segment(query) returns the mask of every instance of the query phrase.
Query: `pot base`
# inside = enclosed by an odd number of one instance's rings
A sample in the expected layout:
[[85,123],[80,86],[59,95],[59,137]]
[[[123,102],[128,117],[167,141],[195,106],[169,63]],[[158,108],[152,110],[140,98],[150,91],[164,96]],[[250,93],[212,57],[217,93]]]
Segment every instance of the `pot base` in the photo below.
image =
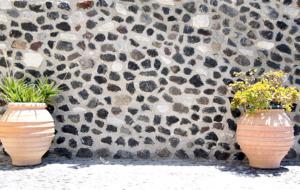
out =
[[275,169],[280,168],[281,165],[280,164],[281,162],[277,160],[249,160],[249,163],[250,167],[254,168],[263,169]]
[[31,159],[33,158],[29,159],[19,158],[20,159],[16,158],[13,158],[12,161],[12,165],[17,166],[33,166],[41,164],[42,160],[41,162],[41,158]]

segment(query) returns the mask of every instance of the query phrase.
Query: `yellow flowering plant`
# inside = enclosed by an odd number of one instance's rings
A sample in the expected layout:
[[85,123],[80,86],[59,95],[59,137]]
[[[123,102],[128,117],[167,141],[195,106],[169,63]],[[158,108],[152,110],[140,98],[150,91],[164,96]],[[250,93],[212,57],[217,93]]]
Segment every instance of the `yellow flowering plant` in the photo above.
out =
[[264,74],[260,77],[255,77],[256,70],[252,70],[248,72],[235,73],[235,77],[236,75],[240,79],[229,85],[231,88],[234,95],[231,104],[233,108],[243,108],[247,111],[253,112],[257,110],[266,109],[273,109],[275,104],[277,107],[283,108],[288,111],[291,111],[294,103],[298,101],[300,97],[299,91],[294,87],[284,85],[285,75],[283,71],[270,71]]

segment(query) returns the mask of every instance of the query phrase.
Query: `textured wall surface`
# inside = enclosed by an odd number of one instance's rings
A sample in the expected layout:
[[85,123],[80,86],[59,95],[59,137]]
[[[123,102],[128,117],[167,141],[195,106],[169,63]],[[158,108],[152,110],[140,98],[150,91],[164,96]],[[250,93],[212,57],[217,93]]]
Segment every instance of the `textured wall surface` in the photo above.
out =
[[[14,75],[18,78],[25,76],[31,78],[45,76],[58,82],[65,89],[56,100],[51,110],[56,121],[56,137],[51,149],[61,155],[81,157],[148,158],[157,158],[176,157],[181,159],[198,158],[224,160],[241,160],[245,158],[235,141],[236,119],[240,114],[239,110],[231,111],[229,103],[230,92],[226,85],[232,81],[234,72],[257,68],[260,74],[268,70],[283,70],[289,75],[289,83],[300,86],[300,1],[284,0],[193,0],[130,0],[66,1],[16,1],[0,0],[0,48],[8,50],[10,64],[14,63]],[[287,158],[299,158],[300,148],[300,121],[299,106],[290,115],[295,124],[295,145],[288,154]],[[5,62],[0,60],[1,71],[5,72]]]

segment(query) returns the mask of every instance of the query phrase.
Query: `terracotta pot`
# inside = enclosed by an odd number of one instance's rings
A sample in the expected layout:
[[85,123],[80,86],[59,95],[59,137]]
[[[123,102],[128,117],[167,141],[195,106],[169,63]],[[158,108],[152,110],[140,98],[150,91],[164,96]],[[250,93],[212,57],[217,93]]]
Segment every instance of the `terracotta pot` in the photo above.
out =
[[46,109],[46,104],[40,103],[9,103],[6,111],[0,120],[0,138],[3,145],[6,151],[10,156],[12,160],[12,164],[17,166],[21,166],[36,165],[41,163],[42,156],[46,153],[49,148],[54,137],[54,121],[51,115]]
[[290,149],[294,142],[294,137],[293,126],[289,118],[285,112],[281,109],[273,110],[260,110],[253,113],[247,113],[242,116],[238,121],[237,136],[237,140],[242,150],[246,155],[248,157],[250,166],[257,168],[279,168],[281,161]]

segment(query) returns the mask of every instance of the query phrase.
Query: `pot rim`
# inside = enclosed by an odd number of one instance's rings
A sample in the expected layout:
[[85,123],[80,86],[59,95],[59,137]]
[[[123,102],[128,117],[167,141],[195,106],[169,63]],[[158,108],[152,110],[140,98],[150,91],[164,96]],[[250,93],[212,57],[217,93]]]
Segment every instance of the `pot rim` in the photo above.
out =
[[26,102],[10,102],[9,104],[8,102],[7,108],[16,109],[44,109],[48,106],[44,103],[40,103]]
[[[283,109],[259,109],[253,112],[252,113],[267,112],[285,112],[285,110]],[[251,115],[251,112],[244,112],[246,113],[250,113]]]

